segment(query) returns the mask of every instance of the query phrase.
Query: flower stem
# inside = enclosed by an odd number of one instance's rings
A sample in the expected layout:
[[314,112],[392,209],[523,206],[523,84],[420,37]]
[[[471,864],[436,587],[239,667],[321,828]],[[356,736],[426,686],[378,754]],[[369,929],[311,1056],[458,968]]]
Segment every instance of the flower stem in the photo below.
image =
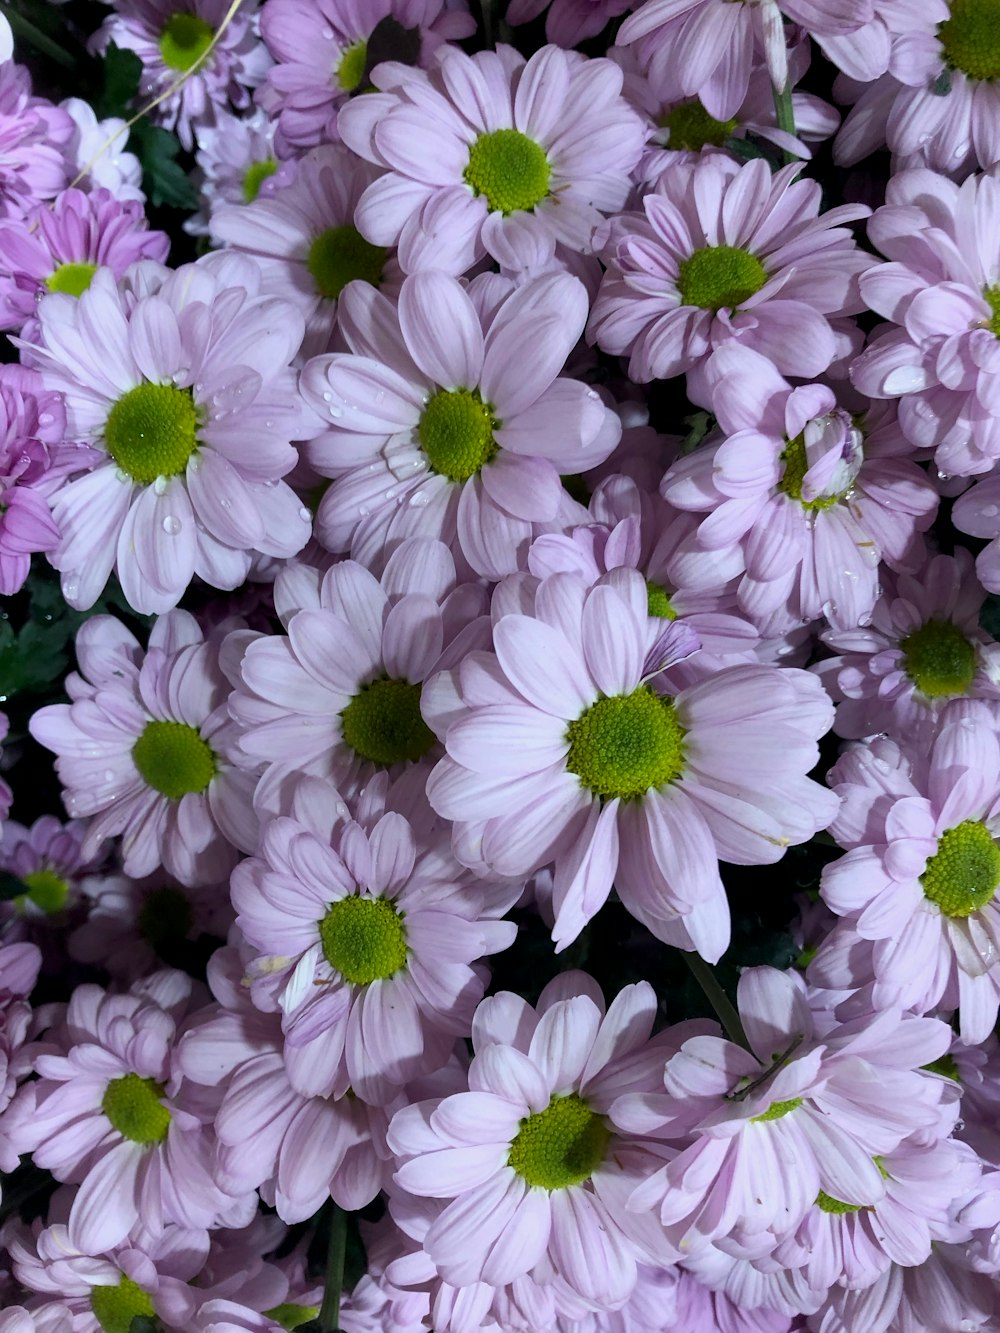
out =
[[[773,89],[774,103],[778,128],[792,135],[796,135],[796,126],[792,98],[792,82],[790,78],[782,90]],[[783,149],[782,153],[785,164],[789,164],[798,160],[796,156],[787,149]]]
[[715,1011],[724,1029],[731,1040],[745,1049],[750,1050],[750,1045],[738,1013],[716,977],[711,967],[697,954],[684,951],[683,956],[691,972]]
[[21,38],[37,51],[65,67],[72,68],[77,64],[77,59],[56,42],[10,4],[0,4],[0,13],[6,18],[15,37]]
[[347,1214],[334,1202],[329,1237],[323,1299],[319,1315],[319,1324],[324,1333],[338,1333],[340,1303],[343,1284],[346,1249]]

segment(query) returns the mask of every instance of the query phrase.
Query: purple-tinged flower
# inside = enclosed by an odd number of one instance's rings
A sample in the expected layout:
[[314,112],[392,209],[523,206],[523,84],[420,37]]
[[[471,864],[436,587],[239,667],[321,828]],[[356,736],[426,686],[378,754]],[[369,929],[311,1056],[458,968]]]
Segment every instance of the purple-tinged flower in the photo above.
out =
[[74,466],[85,466],[91,454],[62,444],[65,431],[65,410],[60,394],[46,390],[40,375],[25,366],[5,365],[0,368],[0,594],[11,596],[22,587],[29,573],[32,553],[53,553],[60,542],[60,529],[50,512],[49,499]]
[[676,1156],[634,1190],[629,1210],[656,1212],[673,1247],[694,1254],[718,1240],[729,1254],[751,1259],[767,1257],[778,1243],[793,1234],[819,1198],[865,1208],[885,1198],[888,1188],[876,1158],[894,1152],[912,1133],[945,1138],[957,1119],[957,1099],[944,1087],[945,1081],[916,1067],[944,1053],[952,1039],[947,1025],[934,1019],[906,1017],[896,1008],[840,1024],[813,1016],[801,977],[760,966],[743,971],[738,984],[738,1008],[750,1050],[715,1035],[691,1037],[665,1065],[663,1094],[625,1097],[614,1105],[615,1119],[635,1132],[653,1134],[684,1145]]
[[976,574],[983,587],[991,592],[1000,592],[1000,486],[997,478],[991,475],[974,483],[968,491],[958,497],[952,508],[952,521],[959,531],[987,541],[987,545],[976,555]]
[[72,119],[73,131],[65,150],[72,178],[84,172],[83,184],[92,189],[106,189],[121,203],[132,200],[144,205],[145,195],[141,188],[142,166],[135,154],[125,151],[129,133],[124,119],[115,117],[99,120],[90,104],[79,98],[67,98],[59,106]]
[[158,1236],[170,1222],[201,1229],[246,1220],[248,1198],[234,1198],[216,1186],[211,1169],[211,1107],[184,1087],[184,1079],[170,1067],[177,1024],[191,998],[191,979],[174,971],[147,979],[146,994],[109,995],[93,984],[75,988],[62,1024],[48,1033],[45,1046],[33,1061],[39,1080],[30,1087],[34,1095],[33,1113],[18,1126],[15,1146],[60,1180],[80,1184],[68,1216],[69,1245],[85,1254],[97,1255],[122,1243],[138,1225]]
[[28,999],[36,983],[42,962],[41,953],[35,944],[24,942],[0,945],[0,1172],[9,1173],[16,1169],[20,1151],[10,1140],[17,1130],[17,1116],[6,1114],[18,1087],[31,1072],[32,1049],[26,1045],[33,1028],[32,1008]]
[[467,1036],[487,979],[486,969],[472,964],[509,946],[516,933],[515,924],[494,919],[486,894],[441,845],[442,837],[419,844],[409,821],[391,810],[360,825],[347,815],[347,807],[330,784],[304,777],[291,800],[291,816],[272,819],[263,830],[260,856],[244,860],[232,874],[232,896],[239,926],[254,954],[246,972],[255,1004],[266,1012],[281,1012],[285,1063],[293,1088],[306,1097],[343,1097],[350,1087],[362,1100],[384,1106],[406,1082],[445,1065],[457,1038]]
[[525,61],[512,47],[468,55],[454,47],[445,47],[428,73],[395,64],[381,66],[374,82],[383,91],[355,99],[341,110],[338,126],[342,138],[356,153],[386,170],[364,193],[355,216],[359,230],[373,245],[398,246],[402,270],[439,269],[459,276],[487,253],[505,268],[538,267],[542,254],[552,255],[557,241],[574,251],[591,253],[593,233],[606,215],[624,207],[647,133],[641,119],[621,96],[622,72],[614,63],[547,46]]
[[425,698],[425,715],[448,749],[428,780],[427,796],[438,814],[453,821],[456,854],[502,876],[523,876],[554,862],[555,943],[564,949],[602,907],[614,883],[625,907],[660,939],[716,962],[729,942],[730,919],[718,861],[771,865],[829,821],[836,807],[832,795],[804,776],[817,763],[817,739],[829,728],[833,706],[807,673],[748,664],[727,667],[672,697],[659,674],[672,662],[692,655],[698,640],[686,626],[649,618],[647,584],[636,571],[622,568],[604,576],[591,588],[579,575],[559,573],[541,581],[520,613],[503,615],[494,626],[495,653],[464,664]]
[[67,112],[43,99],[32,95],[30,74],[24,67],[9,61],[0,65],[0,217],[20,217],[39,203],[53,199],[67,184],[70,169],[66,154],[75,126]]
[[294,302],[307,322],[302,357],[328,352],[337,324],[339,297],[349,282],[361,281],[397,296],[402,272],[388,249],[368,243],[354,225],[355,210],[364,191],[376,176],[375,170],[339,144],[318,147],[296,162],[293,180],[251,203],[225,203],[215,210],[209,224],[214,238],[235,250],[252,255],[262,273],[261,291]]
[[170,238],[162,231],[150,230],[141,204],[133,200],[120,202],[103,188],[88,194],[73,188],[62,192],[51,205],[37,207],[22,219],[0,219],[0,327],[17,331],[35,315],[39,299],[48,292],[63,292],[76,297],[88,288],[98,267],[107,266],[119,280],[130,265],[143,259],[166,261]]
[[251,91],[261,83],[272,61],[258,35],[256,0],[239,5],[233,12],[227,0],[110,0],[115,13],[106,18],[90,45],[101,53],[111,44],[135,52],[144,67],[137,94],[142,105],[154,98],[158,99],[151,113],[156,122],[176,132],[184,149],[192,149],[196,129],[213,124],[218,110],[249,107]]
[[[831,825],[832,836],[848,854],[824,867],[821,897],[844,920],[837,933],[873,941],[874,1001],[877,1007],[898,1006],[920,1012],[958,1009],[961,1039],[972,1044],[982,1041],[994,1027],[1000,1002],[1000,841],[1000,717],[996,706],[978,701],[954,701],[941,716],[929,753],[909,752],[886,740],[876,750],[861,744],[846,751],[827,778],[841,800],[841,811]],[[811,967],[822,983],[826,949],[837,946],[830,936]]]
[[65,912],[78,905],[82,885],[96,858],[82,855],[81,846],[87,827],[81,822],[64,823],[50,815],[42,815],[30,828],[10,819],[0,827],[0,870],[21,881],[25,889],[22,894],[4,903],[0,917],[3,921],[3,937],[6,942],[29,937],[33,927],[48,923],[51,918],[61,921]]
[[545,35],[550,43],[568,49],[600,33],[610,20],[619,16],[632,6],[634,0],[551,0],[511,0],[505,14],[505,21],[513,27],[538,18],[545,11]]
[[649,1041],[657,1004],[651,987],[644,982],[623,989],[606,1012],[599,988],[585,973],[563,974],[543,990],[536,1010],[510,991],[489,998],[477,1010],[473,1028],[474,1058],[468,1071],[469,1091],[416,1103],[395,1113],[387,1138],[400,1163],[394,1180],[403,1191],[447,1202],[426,1233],[423,1247],[445,1279],[459,1286],[480,1281],[501,1287],[533,1272],[562,1281],[585,1300],[604,1307],[624,1303],[637,1282],[637,1260],[650,1258],[641,1221],[630,1217],[624,1206],[632,1187],[662,1161],[656,1147],[622,1130],[610,1108],[626,1092],[641,1095],[654,1086],[666,1049],[663,1041]]
[[261,11],[260,32],[274,61],[256,100],[277,122],[276,144],[282,157],[295,157],[303,151],[338,139],[337,114],[351,95],[362,90],[368,65],[377,52],[369,50],[369,39],[382,20],[390,19],[417,38],[419,63],[426,66],[443,43],[462,39],[474,34],[476,25],[465,0],[267,0]]
[[989,472],[1000,458],[1000,239],[993,232],[993,219],[1000,205],[1000,179],[995,174],[967,178],[961,186],[928,170],[915,170],[894,176],[887,187],[887,203],[870,218],[869,233],[874,244],[893,262],[875,267],[861,278],[861,291],[870,308],[898,327],[880,333],[851,367],[851,380],[869,398],[899,398],[899,425],[916,448],[933,449],[941,472],[961,476]]
[[196,161],[201,173],[200,202],[199,212],[184,221],[184,230],[193,235],[210,235],[213,213],[224,204],[243,206],[253,202],[259,197],[269,197],[279,188],[294,179],[295,163],[279,164],[275,157],[274,142],[275,125],[262,109],[256,108],[242,117],[224,112],[218,112],[214,125],[199,129]]
[[1000,647],[979,625],[985,593],[974,577],[971,554],[957,546],[953,556],[933,555],[914,575],[882,575],[883,590],[873,609],[869,626],[823,632],[822,641],[838,654],[814,666],[837,705],[834,729],[842,738],[859,739],[883,733],[908,744],[930,744],[948,702],[957,698],[1000,700]]
[[665,1333],[774,1333],[787,1333],[807,1327],[800,1316],[820,1308],[826,1291],[811,1289],[800,1270],[790,1270],[765,1261],[758,1266],[745,1259],[735,1257],[713,1244],[684,1257],[678,1272],[679,1280],[676,1292],[678,1315],[676,1323],[668,1325]]
[[533,279],[496,302],[487,283],[471,291],[441,272],[413,274],[403,282],[397,307],[367,285],[353,284],[341,299],[340,329],[353,354],[316,357],[302,371],[301,388],[307,404],[333,424],[305,452],[318,473],[334,478],[317,511],[317,535],[326,546],[377,568],[400,542],[411,536],[434,537],[456,547],[473,571],[494,579],[518,569],[533,535],[557,518],[568,500],[559,476],[584,471],[607,459],[621,436],[621,423],[593,388],[559,374],[586,321],[587,299],[583,283],[563,272]]
[[121,285],[103,268],[79,297],[53,292],[39,305],[40,343],[29,351],[46,387],[64,394],[69,438],[93,444],[97,460],[89,471],[65,485],[53,499],[53,515],[62,537],[50,560],[61,573],[63,596],[74,609],[90,608],[114,567],[131,606],[144,613],[162,614],[176,605],[195,573],[214,587],[235,588],[246,578],[253,552],[289,557],[303,547],[311,531],[310,514],[282,478],[299,458],[291,441],[313,428],[296,397],[291,362],[303,338],[303,319],[291,302],[261,294],[258,267],[246,256],[216,254],[172,272],[150,264],[137,266]]
[[46,1304],[44,1308],[33,1307],[30,1311],[21,1305],[11,1306],[0,1312],[0,1333],[75,1333],[71,1314],[67,1307],[61,1303],[55,1304]]
[[64,788],[64,801],[72,817],[92,816],[82,848],[84,856],[93,855],[105,839],[121,835],[125,873],[138,879],[162,867],[185,884],[216,884],[224,880],[242,851],[254,849],[257,825],[252,809],[253,776],[235,767],[226,756],[231,726],[226,706],[228,686],[218,664],[218,643],[205,639],[191,614],[176,610],[155,620],[145,654],[133,635],[112,616],[95,616],[84,623],[76,638],[78,670],[65,680],[71,703],[47,705],[34,714],[28,726],[34,738],[57,754],[56,768]]
[[767,634],[784,633],[803,620],[824,617],[839,631],[851,631],[870,616],[879,593],[878,577],[881,561],[894,569],[915,570],[924,552],[921,533],[931,526],[938,504],[937,493],[895,430],[877,430],[868,435],[866,418],[849,416],[828,387],[815,383],[793,388],[764,356],[731,342],[721,347],[705,369],[713,410],[725,436],[720,444],[706,444],[671,465],[660,488],[667,500],[681,509],[707,514],[697,529],[697,544],[711,552],[740,551],[745,569],[738,590],[739,607]]
[[709,405],[698,373],[714,349],[733,339],[769,358],[781,373],[812,379],[851,351],[853,334],[840,318],[863,309],[857,278],[875,262],[859,249],[844,223],[868,216],[865,206],[845,204],[820,215],[821,192],[817,181],[797,179],[800,168],[794,164],[773,175],[763,159],[742,164],[713,152],[695,163],[664,172],[655,190],[642,198],[642,212],[629,212],[610,220],[594,240],[608,269],[591,313],[587,337],[608,353],[629,356],[629,377],[639,383],[689,372],[689,394]]

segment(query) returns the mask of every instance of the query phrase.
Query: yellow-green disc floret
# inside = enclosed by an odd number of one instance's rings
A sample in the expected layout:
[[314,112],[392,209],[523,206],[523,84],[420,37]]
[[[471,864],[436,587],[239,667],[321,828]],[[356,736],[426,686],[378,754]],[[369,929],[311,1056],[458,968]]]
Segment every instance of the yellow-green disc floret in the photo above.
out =
[[374,981],[387,979],[404,967],[407,959],[407,939],[403,919],[390,902],[385,899],[350,896],[333,903],[320,923],[319,930],[324,957],[332,968],[352,985],[367,985]]
[[576,1093],[552,1098],[546,1110],[530,1115],[521,1121],[519,1131],[510,1148],[508,1163],[529,1185],[553,1190],[581,1184],[588,1180],[604,1159],[611,1136],[605,1122]]

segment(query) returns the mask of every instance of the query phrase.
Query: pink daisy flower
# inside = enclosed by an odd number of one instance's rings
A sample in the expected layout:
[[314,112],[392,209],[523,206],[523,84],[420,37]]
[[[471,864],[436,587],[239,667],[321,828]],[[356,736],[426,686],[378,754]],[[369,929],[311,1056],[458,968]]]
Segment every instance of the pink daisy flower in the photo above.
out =
[[[654,191],[642,197],[642,213],[627,213],[610,221],[595,240],[607,270],[591,313],[587,337],[611,355],[629,355],[629,377],[639,383],[699,370],[715,348],[733,339],[769,358],[782,374],[814,378],[852,350],[851,332],[839,318],[863,309],[857,277],[873,265],[842,224],[869,215],[867,207],[846,204],[820,215],[821,192],[817,181],[798,180],[799,166],[791,165],[773,175],[763,159],[742,164],[713,152],[694,164],[665,172]],[[689,374],[689,389],[708,405],[698,376]]]
[[243,206],[253,202],[260,196],[268,197],[295,177],[295,163],[279,164],[275,158],[274,141],[275,125],[262,109],[255,108],[241,117],[222,112],[217,114],[215,124],[199,130],[196,162],[201,172],[199,213],[184,221],[184,230],[193,235],[209,235],[211,218],[216,209],[225,204]]
[[242,850],[251,851],[257,838],[252,806],[254,779],[226,759],[230,724],[226,707],[228,687],[218,665],[218,643],[206,641],[191,614],[177,610],[156,619],[145,654],[132,634],[112,616],[96,616],[85,622],[75,640],[79,671],[65,680],[71,703],[47,705],[34,714],[29,725],[32,736],[54,752],[68,812],[74,817],[91,816],[81,854],[91,857],[107,838],[121,836],[125,873],[136,878],[150,874],[161,865],[184,884],[215,884],[225,879]]
[[899,422],[905,436],[918,448],[935,449],[935,460],[943,473],[962,476],[990,471],[1000,457],[1000,241],[992,233],[992,221],[1000,203],[1000,180],[992,175],[968,178],[961,186],[926,170],[904,172],[892,178],[887,189],[887,204],[873,215],[868,227],[872,241],[892,262],[875,268],[861,279],[862,294],[872,309],[898,327],[880,334],[850,368],[852,381],[860,391],[874,398],[900,398]]
[[67,909],[78,905],[81,881],[92,867],[94,858],[82,855],[81,846],[86,830],[86,824],[74,822],[64,824],[53,816],[43,815],[30,828],[10,819],[0,829],[0,869],[23,883],[24,894],[4,903],[0,917],[4,918],[3,935],[6,943],[25,936],[32,928],[54,917],[58,920]]
[[214,255],[173,272],[144,265],[119,287],[108,270],[99,270],[82,296],[52,293],[39,306],[40,345],[30,351],[46,387],[64,394],[69,438],[94,444],[98,461],[87,473],[64,486],[53,500],[53,515],[62,537],[50,561],[61,571],[63,596],[76,609],[92,606],[114,567],[131,606],[144,613],[162,614],[174,607],[195,574],[216,587],[235,588],[246,578],[254,552],[287,557],[300,550],[310,535],[310,515],[282,478],[298,461],[292,442],[311,427],[296,398],[291,363],[303,337],[302,317],[290,302],[260,293],[260,273],[251,259],[233,255]]
[[976,574],[983,587],[992,593],[1000,590],[1000,491],[996,478],[991,476],[977,482],[954,502],[951,515],[954,525],[960,531],[987,541],[987,545],[976,556]]
[[337,114],[352,94],[362,91],[368,65],[379,62],[379,52],[368,42],[381,22],[387,19],[409,30],[417,46],[415,62],[425,66],[443,43],[472,36],[477,25],[464,0],[267,0],[261,12],[261,35],[275,61],[256,99],[277,121],[277,145],[282,157],[293,157],[307,149],[338,139]]
[[[144,66],[137,97],[142,104],[164,94],[176,81],[184,80],[157,105],[151,114],[157,123],[175,131],[185,149],[193,148],[195,129],[214,123],[216,112],[233,106],[240,110],[250,104],[250,92],[261,83],[272,61],[258,36],[256,2],[241,5],[230,15],[227,0],[111,0],[114,13],[105,19],[90,45],[102,53],[110,43],[135,52]],[[225,29],[219,33],[223,19],[229,16]],[[218,41],[204,58],[218,34]]]
[[667,1063],[663,1075],[664,1094],[625,1097],[614,1105],[616,1119],[635,1132],[654,1133],[685,1145],[673,1159],[635,1189],[628,1208],[657,1213],[672,1246],[695,1253],[723,1239],[726,1251],[739,1257],[762,1258],[793,1233],[822,1196],[850,1205],[869,1206],[887,1196],[886,1181],[874,1157],[891,1153],[914,1132],[945,1138],[957,1118],[957,1100],[943,1087],[945,1081],[914,1067],[946,1051],[952,1037],[946,1023],[904,1016],[897,1008],[841,1024],[814,1018],[801,977],[764,967],[745,969],[738,983],[738,1007],[750,1050],[717,1036],[691,1037]]
[[67,184],[71,172],[66,152],[74,132],[73,121],[65,111],[42,98],[32,96],[30,73],[23,67],[9,61],[0,64],[0,217],[22,217],[40,202],[53,199]]
[[60,1302],[58,1305],[48,1305],[43,1309],[34,1308],[30,1311],[21,1305],[11,1306],[0,1312],[0,1333],[74,1333],[71,1312]]
[[715,415],[726,437],[718,445],[705,445],[670,466],[661,485],[665,498],[680,509],[707,514],[697,529],[697,544],[711,551],[740,548],[745,570],[739,586],[738,605],[766,633],[784,633],[798,622],[826,617],[836,630],[851,630],[870,616],[879,593],[878,576],[882,560],[894,569],[915,570],[925,550],[919,535],[932,525],[939,497],[923,471],[910,459],[906,443],[887,431],[866,439],[866,421],[839,408],[833,391],[817,383],[793,388],[763,355],[731,342],[721,347],[705,369]]
[[550,0],[510,0],[504,20],[513,27],[537,19],[545,10],[545,34],[549,42],[568,49],[600,33],[610,20],[619,16],[632,6],[633,0]]
[[26,942],[0,944],[0,1172],[9,1173],[17,1169],[20,1150],[11,1139],[16,1136],[19,1115],[6,1114],[19,1086],[31,1072],[32,1049],[27,1043],[34,1027],[32,1007],[28,998],[34,989],[42,963],[41,953],[35,944]]
[[915,575],[883,575],[883,591],[873,608],[869,625],[852,629],[825,631],[821,640],[838,654],[814,666],[838,706],[833,729],[841,736],[855,740],[885,732],[897,740],[930,745],[948,701],[960,698],[1000,700],[1000,646],[978,626],[986,594],[974,577],[971,554],[957,546],[954,556],[933,555]]
[[68,1216],[69,1245],[84,1254],[97,1255],[122,1243],[138,1225],[158,1235],[170,1221],[197,1229],[230,1223],[234,1216],[245,1216],[247,1200],[228,1196],[214,1183],[211,1165],[210,1107],[187,1093],[170,1063],[177,1021],[190,999],[191,981],[180,973],[166,973],[149,981],[167,1008],[145,995],[107,995],[99,986],[80,985],[73,992],[63,1024],[49,1033],[44,1051],[35,1057],[34,1112],[18,1127],[18,1150],[32,1153],[35,1164],[61,1180],[80,1184]]
[[346,808],[331,785],[307,777],[296,788],[291,816],[272,819],[263,830],[260,856],[243,861],[232,874],[232,896],[239,926],[255,954],[247,973],[254,1003],[264,1011],[281,1012],[285,1063],[293,1089],[307,1097],[343,1097],[350,1087],[363,1101],[384,1106],[406,1082],[446,1064],[456,1038],[469,1035],[473,1012],[485,988],[487,970],[471,966],[483,957],[508,947],[516,933],[515,924],[491,919],[472,878],[436,844],[418,845],[409,821],[391,811],[371,820],[366,829],[346,815]]
[[79,456],[82,463],[87,456],[70,447],[63,447],[65,412],[61,396],[44,388],[41,377],[30,368],[14,365],[0,366],[0,594],[10,596],[21,589],[29,573],[32,555],[39,552],[52,553],[60,543],[60,530],[50,511],[49,500]]
[[[979,701],[955,701],[943,715],[926,759],[883,741],[878,756],[865,746],[852,747],[836,764],[827,780],[844,801],[842,812],[830,826],[835,840],[848,854],[824,868],[821,892],[826,905],[846,920],[842,929],[873,942],[874,1002],[879,1006],[896,1005],[923,1013],[938,1007],[959,1011],[961,1040],[972,1045],[984,1040],[996,1023],[1000,994],[1000,904],[995,899],[1000,882],[1000,728],[996,707]],[[823,947],[815,965],[822,970]]]
[[84,181],[90,189],[107,189],[118,202],[134,201],[144,205],[145,195],[141,188],[142,166],[135,154],[125,151],[129,133],[124,119],[115,117],[99,120],[90,104],[79,98],[66,98],[59,105],[70,118],[73,126],[71,137],[66,147],[66,156],[70,164],[70,175],[73,179],[81,172],[85,172]]
[[398,246],[402,270],[441,269],[458,276],[487,254],[507,268],[537,266],[540,253],[552,254],[557,240],[571,250],[589,254],[594,231],[605,216],[624,207],[647,132],[641,120],[621,96],[622,73],[613,63],[546,46],[526,61],[511,47],[468,55],[454,47],[443,47],[429,73],[391,63],[381,67],[375,84],[383,91],[353,100],[341,109],[337,129],[350,148],[386,172],[364,192],[355,216],[359,230],[373,245]]
[[425,716],[437,727],[448,752],[428,779],[427,796],[439,814],[454,821],[457,855],[472,847],[492,873],[523,877],[552,861],[554,866],[555,943],[560,950],[570,943],[602,906],[614,884],[625,907],[660,939],[716,962],[729,943],[729,912],[717,861],[771,865],[829,821],[836,806],[830,794],[804,776],[817,761],[816,741],[829,727],[833,707],[808,673],[746,664],[727,668],[670,697],[659,676],[664,666],[691,653],[697,642],[688,628],[649,619],[646,583],[637,572],[620,568],[590,587],[575,574],[557,574],[539,582],[529,613],[505,614],[494,627],[495,653],[457,671],[425,699]]
[[511,992],[502,992],[480,1005],[473,1025],[474,1058],[468,1071],[469,1091],[416,1103],[395,1113],[387,1138],[400,1163],[394,1179],[403,1191],[447,1202],[425,1235],[423,1247],[445,1279],[459,1286],[480,1281],[499,1287],[534,1272],[545,1282],[556,1278],[599,1308],[622,1304],[637,1283],[637,1260],[649,1257],[642,1244],[642,1233],[623,1206],[634,1183],[659,1165],[656,1148],[622,1131],[610,1109],[620,1095],[652,1086],[664,1049],[649,1045],[657,1001],[647,982],[624,988],[606,1012],[598,986],[584,973],[567,973],[544,989],[535,1010]]
[[495,579],[517,569],[538,526],[553,523],[565,501],[559,474],[585,471],[608,457],[620,438],[621,422],[592,388],[559,374],[584,327],[588,302],[583,284],[567,274],[555,273],[528,281],[497,304],[487,300],[485,284],[470,292],[446,274],[427,272],[404,280],[397,307],[371,288],[356,283],[341,300],[341,331],[353,353],[315,358],[302,371],[301,389],[306,402],[333,425],[307,448],[307,459],[320,474],[334,478],[317,511],[317,536],[332,551],[348,550],[360,562],[376,567],[409,536],[433,537],[456,546],[474,572]]
[[88,288],[97,267],[108,266],[119,280],[129,265],[142,259],[165,261],[170,244],[166,233],[149,229],[141,204],[133,200],[120,202],[103,188],[87,194],[75,189],[62,192],[52,205],[36,208],[23,219],[0,220],[0,328],[17,330],[34,316],[39,298],[47,292],[60,291],[76,297]]
[[337,325],[338,297],[350,281],[362,281],[396,296],[401,275],[399,267],[387,248],[368,243],[354,225],[355,210],[364,191],[375,177],[375,171],[339,144],[317,148],[296,162],[294,179],[252,203],[224,204],[213,212],[209,227],[214,238],[238,251],[252,254],[262,273],[262,292],[294,301],[307,323],[302,357],[328,351]]

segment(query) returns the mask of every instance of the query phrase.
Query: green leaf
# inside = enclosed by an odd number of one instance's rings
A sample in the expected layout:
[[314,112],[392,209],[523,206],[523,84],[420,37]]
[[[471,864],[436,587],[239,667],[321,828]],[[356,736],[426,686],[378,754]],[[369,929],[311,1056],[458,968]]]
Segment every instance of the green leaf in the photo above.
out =
[[104,56],[104,86],[97,103],[98,115],[102,118],[114,117],[127,119],[137,95],[143,65],[135,52],[118,48],[113,43],[108,46]]
[[132,127],[130,147],[139,156],[143,169],[143,184],[153,207],[167,206],[193,212],[198,206],[198,192],[184,169],[176,160],[181,147],[175,136],[165,129],[151,125],[148,121],[141,120]]
[[62,675],[68,663],[66,644],[68,636],[64,625],[58,622],[42,623],[31,620],[16,635],[8,622],[0,622],[0,695],[6,699],[21,690],[41,691]]
[[6,871],[0,871],[0,901],[10,901],[24,895],[27,891],[27,887],[22,880]]
[[143,1315],[137,1315],[132,1318],[129,1330],[129,1333],[165,1333],[162,1324],[154,1317]]
[[1000,640],[1000,596],[993,594],[988,594],[981,609],[979,620],[980,627],[995,640]]
[[371,89],[370,74],[377,64],[387,61],[393,61],[413,66],[419,63],[421,44],[421,35],[418,28],[407,28],[391,17],[386,17],[377,24],[367,40],[365,68],[358,90]]

